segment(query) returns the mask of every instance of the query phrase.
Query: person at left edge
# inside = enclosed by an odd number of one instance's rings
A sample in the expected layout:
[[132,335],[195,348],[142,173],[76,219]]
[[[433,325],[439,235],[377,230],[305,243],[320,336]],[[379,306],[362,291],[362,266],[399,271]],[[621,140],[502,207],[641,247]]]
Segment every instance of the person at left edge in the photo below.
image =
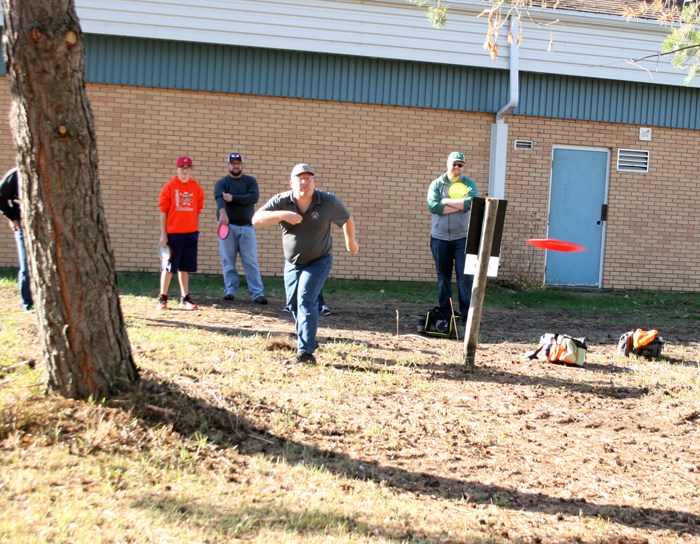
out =
[[21,221],[19,197],[18,171],[16,167],[10,170],[5,174],[0,182],[0,210],[3,214],[9,220],[10,226],[14,233],[18,256],[19,266],[18,278],[19,290],[24,311],[33,311],[33,300],[31,292],[26,253],[21,225]]
[[179,308],[185,310],[195,310],[199,307],[192,301],[189,291],[189,274],[197,270],[198,237],[199,233],[199,217],[204,205],[204,193],[200,185],[191,175],[193,163],[189,156],[181,156],[176,161],[177,173],[164,186],[160,194],[159,205],[161,213],[160,220],[160,247],[171,245],[171,260],[164,264],[161,275],[158,309],[164,311],[167,307],[169,286],[173,273],[177,272],[181,295]]
[[335,194],[315,189],[315,172],[310,165],[302,163],[294,166],[290,178],[291,190],[274,196],[254,214],[252,221],[255,226],[268,226],[279,223],[282,233],[283,251],[285,259],[284,274],[286,301],[295,321],[297,337],[297,356],[284,360],[283,364],[315,363],[316,336],[319,319],[318,301],[319,295],[330,272],[333,260],[332,251],[331,223],[342,227],[346,248],[352,254],[359,253],[359,247],[355,239],[354,219],[342,201]]
[[219,224],[229,225],[229,234],[218,242],[225,285],[223,299],[227,301],[235,301],[240,281],[236,268],[237,255],[240,255],[251,299],[258,304],[267,304],[262,279],[259,271],[257,243],[255,229],[251,222],[254,212],[254,205],[259,201],[259,187],[255,177],[245,174],[243,158],[239,153],[231,153],[228,158],[229,174],[216,181],[214,192]]

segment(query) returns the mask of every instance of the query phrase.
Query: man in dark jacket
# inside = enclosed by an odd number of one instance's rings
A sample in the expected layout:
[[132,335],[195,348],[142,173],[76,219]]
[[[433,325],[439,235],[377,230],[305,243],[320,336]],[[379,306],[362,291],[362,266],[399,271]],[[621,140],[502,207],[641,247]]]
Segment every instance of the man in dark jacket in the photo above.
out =
[[11,227],[14,232],[18,254],[19,268],[18,277],[19,289],[22,301],[23,308],[27,311],[33,311],[33,301],[30,286],[30,278],[28,270],[25,247],[21,228],[18,179],[17,168],[13,168],[5,174],[0,183],[0,210],[8,219]]
[[229,225],[228,236],[219,239],[219,251],[221,259],[225,286],[223,300],[235,301],[240,281],[236,268],[237,255],[240,255],[251,299],[258,304],[267,304],[263,284],[258,265],[258,255],[255,228],[251,222],[254,212],[254,205],[259,201],[259,188],[256,178],[243,173],[244,164],[242,156],[237,153],[230,153],[228,161],[229,174],[217,181],[214,190],[214,197],[216,202],[219,225]]

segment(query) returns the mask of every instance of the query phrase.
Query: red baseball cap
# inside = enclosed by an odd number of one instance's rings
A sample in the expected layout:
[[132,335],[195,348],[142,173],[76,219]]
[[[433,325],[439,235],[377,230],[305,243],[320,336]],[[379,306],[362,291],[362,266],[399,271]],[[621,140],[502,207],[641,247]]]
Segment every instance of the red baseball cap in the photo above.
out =
[[192,159],[188,156],[182,156],[177,159],[177,164],[175,165],[179,168],[180,167],[193,167],[193,163]]

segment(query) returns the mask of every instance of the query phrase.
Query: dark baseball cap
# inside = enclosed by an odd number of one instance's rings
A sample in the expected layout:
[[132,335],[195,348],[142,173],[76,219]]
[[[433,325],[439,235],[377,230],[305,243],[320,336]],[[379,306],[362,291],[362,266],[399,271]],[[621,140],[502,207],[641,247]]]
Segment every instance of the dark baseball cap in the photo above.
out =
[[228,158],[228,161],[229,163],[235,160],[239,160],[239,161],[243,162],[243,160],[242,156],[238,153],[231,153]]

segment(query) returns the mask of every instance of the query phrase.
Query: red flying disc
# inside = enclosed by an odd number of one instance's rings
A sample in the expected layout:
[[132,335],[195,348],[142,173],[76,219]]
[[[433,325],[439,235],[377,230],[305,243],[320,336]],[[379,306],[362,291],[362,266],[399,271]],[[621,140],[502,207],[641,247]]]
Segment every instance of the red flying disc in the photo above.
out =
[[229,225],[225,224],[220,224],[218,228],[218,237],[221,239],[225,239],[228,235],[230,230]]
[[567,252],[575,252],[582,251],[586,248],[582,246],[571,242],[554,239],[530,239],[525,242],[532,246],[544,249]]

